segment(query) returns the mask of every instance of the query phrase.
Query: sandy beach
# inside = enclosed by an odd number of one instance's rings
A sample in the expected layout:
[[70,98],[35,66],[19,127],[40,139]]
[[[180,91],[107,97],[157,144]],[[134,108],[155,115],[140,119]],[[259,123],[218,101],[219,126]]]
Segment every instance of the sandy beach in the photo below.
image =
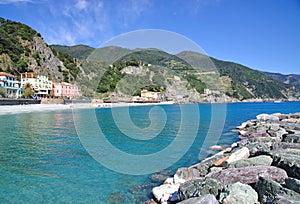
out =
[[96,108],[110,108],[117,107],[136,106],[157,105],[173,104],[169,102],[163,102],[161,103],[107,103],[93,104],[89,103],[83,104],[85,103],[79,104],[40,104],[24,105],[0,106],[0,115],[15,114],[23,113],[38,112],[46,111],[65,110],[71,110],[75,108],[81,109]]

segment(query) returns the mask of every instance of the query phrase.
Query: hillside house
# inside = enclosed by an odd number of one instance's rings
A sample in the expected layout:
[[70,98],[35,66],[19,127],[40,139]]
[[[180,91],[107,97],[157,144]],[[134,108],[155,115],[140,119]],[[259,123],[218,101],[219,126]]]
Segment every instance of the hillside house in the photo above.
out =
[[6,96],[10,98],[19,98],[21,95],[21,88],[20,83],[21,82],[17,81],[17,77],[11,74],[9,74],[5,72],[0,72],[0,88],[2,88],[6,90]]
[[55,97],[66,98],[70,98],[68,99],[76,98],[80,96],[79,91],[79,89],[77,85],[64,82],[60,82],[62,83],[53,83],[52,88],[51,95],[52,93]]
[[52,80],[51,82],[48,78],[48,76],[45,76],[33,73],[25,73],[21,74],[21,87],[24,87],[25,85],[25,84],[29,83],[31,84],[35,94],[36,95],[39,97],[46,97],[51,92],[52,88]]
[[147,101],[156,100],[160,100],[162,99],[162,95],[161,92],[153,92],[146,90],[142,90],[141,93],[141,98]]

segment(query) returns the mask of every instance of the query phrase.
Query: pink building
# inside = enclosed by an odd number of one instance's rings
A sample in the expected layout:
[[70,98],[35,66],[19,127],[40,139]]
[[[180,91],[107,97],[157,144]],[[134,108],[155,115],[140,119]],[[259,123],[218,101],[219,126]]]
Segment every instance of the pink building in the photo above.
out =
[[55,97],[70,98],[75,98],[79,96],[80,96],[78,86],[76,86],[76,85],[64,82],[60,82],[62,83],[53,83],[53,86],[52,93]]

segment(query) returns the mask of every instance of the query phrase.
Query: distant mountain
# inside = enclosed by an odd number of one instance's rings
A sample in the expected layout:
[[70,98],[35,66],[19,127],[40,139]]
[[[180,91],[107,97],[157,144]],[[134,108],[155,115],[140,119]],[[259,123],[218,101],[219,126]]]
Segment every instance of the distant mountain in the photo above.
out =
[[193,52],[184,52],[178,54],[181,58],[192,64],[199,69],[205,71],[213,70],[214,66],[223,80],[223,82],[226,88],[226,93],[228,96],[236,98],[240,100],[254,98],[273,98],[277,99],[282,98],[288,98],[288,90],[290,87],[267,76],[258,71],[251,69],[247,67],[233,62],[229,62],[220,60],[213,58],[209,58],[205,55]]
[[111,64],[113,63],[122,57],[132,52],[131,50],[124,48],[112,46],[108,46],[108,47],[99,48],[94,50],[87,58],[87,60],[101,62],[109,64]]
[[73,57],[74,58],[85,59],[96,49],[89,46],[83,45],[68,46],[56,45],[50,45],[50,47],[55,49],[57,51],[62,53],[66,53]]
[[298,89],[300,89],[300,75],[293,74],[285,75],[278,73],[262,72],[264,74],[271,78],[280,82],[294,86]]
[[154,48],[148,49],[139,49],[131,50],[124,48],[112,46],[95,49],[86,45],[66,46],[54,45],[48,46],[38,32],[24,24],[0,18],[0,70],[17,75],[24,72],[34,72],[48,76],[53,81],[76,82],[80,87],[83,95],[94,97],[108,97],[112,95],[128,98],[139,93],[140,89],[156,90],[163,91],[166,97],[177,102],[188,102],[213,101],[218,102],[249,99],[278,99],[299,98],[299,91],[293,87],[299,87],[300,75],[285,75],[274,73],[263,73],[233,62],[228,62],[220,60],[198,53],[186,51],[175,55]]

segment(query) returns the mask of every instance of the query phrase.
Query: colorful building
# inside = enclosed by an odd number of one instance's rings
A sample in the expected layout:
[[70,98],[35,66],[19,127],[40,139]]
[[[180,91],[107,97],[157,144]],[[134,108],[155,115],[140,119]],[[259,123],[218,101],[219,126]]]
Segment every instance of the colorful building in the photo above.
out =
[[21,87],[24,87],[25,85],[25,84],[29,83],[31,84],[35,94],[36,95],[39,97],[44,97],[50,93],[52,89],[52,81],[49,80],[48,76],[45,76],[33,73],[24,73],[22,74],[21,75]]
[[10,98],[19,98],[21,95],[21,88],[20,83],[21,82],[17,81],[17,77],[11,74],[9,74],[5,72],[0,72],[0,88],[2,88],[6,90],[6,96]]
[[80,96],[78,86],[76,86],[76,85],[64,82],[60,82],[62,83],[53,83],[52,92],[51,92],[55,97],[70,98],[70,99],[79,97]]
[[152,100],[160,100],[162,99],[162,95],[161,92],[153,92],[146,90],[142,90],[141,93],[141,98],[145,100],[151,101]]

